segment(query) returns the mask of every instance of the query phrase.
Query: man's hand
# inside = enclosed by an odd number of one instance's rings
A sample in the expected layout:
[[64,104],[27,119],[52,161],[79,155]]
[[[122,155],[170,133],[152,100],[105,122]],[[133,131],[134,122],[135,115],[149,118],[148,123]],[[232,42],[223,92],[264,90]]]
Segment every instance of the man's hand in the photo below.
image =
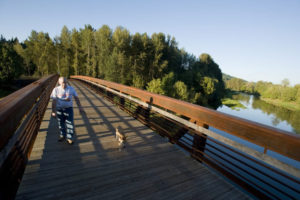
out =
[[56,117],[56,113],[54,112],[51,113],[52,117]]
[[56,117],[56,111],[55,113],[56,109],[56,99],[53,99],[52,104],[52,114],[51,112],[52,117]]

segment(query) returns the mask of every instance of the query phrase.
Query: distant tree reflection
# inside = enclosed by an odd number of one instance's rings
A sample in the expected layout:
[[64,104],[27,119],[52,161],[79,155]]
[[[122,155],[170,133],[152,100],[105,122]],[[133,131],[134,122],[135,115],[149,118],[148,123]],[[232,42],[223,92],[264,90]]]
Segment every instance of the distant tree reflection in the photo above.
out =
[[269,115],[273,114],[276,117],[272,120],[272,124],[277,126],[280,121],[285,121],[289,123],[293,128],[293,131],[298,134],[300,134],[300,111],[293,111],[286,109],[282,107],[275,106],[271,104],[269,104],[263,101],[258,98],[254,98],[253,101],[252,105],[253,109],[259,109],[265,113]]

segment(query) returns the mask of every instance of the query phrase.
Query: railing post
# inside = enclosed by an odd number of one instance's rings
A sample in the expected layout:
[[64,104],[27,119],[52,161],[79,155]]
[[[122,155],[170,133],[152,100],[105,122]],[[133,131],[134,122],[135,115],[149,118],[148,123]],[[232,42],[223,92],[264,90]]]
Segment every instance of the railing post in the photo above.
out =
[[[204,157],[204,153],[207,137],[207,135],[202,133],[199,135],[195,133],[193,137],[192,153],[191,156],[201,162],[203,162],[202,161]],[[199,126],[201,126],[207,129],[208,129],[209,126],[207,124],[203,124]]]
[[119,102],[121,106],[122,107],[126,106],[123,104],[125,104],[125,100],[124,97],[120,97]]
[[149,102],[147,102],[148,104],[147,110],[146,108],[144,112],[145,117],[145,121],[148,123],[149,122],[151,107],[153,102],[153,98],[151,97]]
[[174,137],[174,140],[177,141],[188,132],[188,129],[184,127],[183,127],[179,129],[176,133]]
[[135,112],[134,113],[134,117],[137,118],[141,118],[139,116],[141,112],[142,108],[141,104],[140,106],[139,104],[136,108]]

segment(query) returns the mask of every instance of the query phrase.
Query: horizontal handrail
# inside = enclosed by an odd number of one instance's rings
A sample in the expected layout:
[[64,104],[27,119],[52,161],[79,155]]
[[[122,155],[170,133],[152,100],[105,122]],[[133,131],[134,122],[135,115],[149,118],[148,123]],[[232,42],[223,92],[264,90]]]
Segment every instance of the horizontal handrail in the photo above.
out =
[[[194,123],[173,114],[155,106],[153,106],[136,98],[132,97],[128,95],[102,85],[89,81],[84,81],[87,83],[97,87],[97,88],[101,88],[108,92],[117,96],[120,98],[124,98],[141,106],[161,115],[164,118],[168,118],[168,120],[182,127],[182,126],[186,127],[183,130],[187,128],[193,130],[193,134],[197,134],[200,138],[204,134],[234,148],[248,155],[251,155],[252,157],[271,165],[296,177],[300,178],[300,169],[296,168],[295,167],[270,156],[264,153],[251,148],[244,145],[231,139],[225,137],[210,130],[205,127],[200,126]],[[131,112],[122,105],[116,103],[127,111]],[[173,136],[169,139],[174,140],[176,137]],[[113,97],[111,96],[107,99],[112,99]],[[178,144],[178,141],[172,141],[174,142]],[[149,121],[145,123],[149,125]],[[159,127],[160,130],[164,128]],[[184,132],[187,133],[187,130]],[[167,132],[169,131],[164,131]]]
[[37,134],[45,111],[48,104],[50,95],[58,79],[58,75],[51,75],[41,79],[19,90],[4,98],[0,102],[0,178],[0,199],[13,199],[15,195],[22,176]]
[[205,124],[226,132],[241,138],[265,148],[264,154],[269,150],[276,152],[295,160],[300,161],[300,136],[268,126],[233,116],[209,109],[201,106],[178,100],[139,89],[103,80],[85,76],[70,76],[74,79],[84,80],[93,82],[129,95],[133,97],[138,98],[143,101],[160,107],[175,113],[189,118],[194,123],[201,125]]
[[0,151],[4,147],[8,140],[12,135],[19,125],[25,115],[29,111],[43,91],[48,85],[51,80],[58,75],[51,75],[34,82],[31,84],[11,94],[0,100]]

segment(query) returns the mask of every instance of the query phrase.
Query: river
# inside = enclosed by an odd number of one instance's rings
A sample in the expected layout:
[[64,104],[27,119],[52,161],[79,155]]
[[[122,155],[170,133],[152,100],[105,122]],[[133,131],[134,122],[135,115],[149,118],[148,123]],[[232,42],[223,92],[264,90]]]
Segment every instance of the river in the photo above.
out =
[[[234,107],[235,103],[231,104],[229,100],[228,106],[224,105],[220,106],[217,110],[221,112],[267,125],[275,128],[280,129],[296,134],[300,134],[300,111],[293,111],[267,103],[261,100],[253,95],[244,94],[243,92],[238,94],[232,95],[231,100],[237,100],[241,105]],[[258,177],[264,180],[268,180],[268,183],[274,186],[274,185],[281,190],[292,196],[292,198],[300,199],[300,194],[296,192],[279,183],[281,182],[286,184],[295,188],[299,188],[299,184],[293,181],[285,179],[284,177],[278,174],[273,174],[273,178],[277,179],[278,181],[271,182],[269,178],[261,173],[256,171],[255,170],[251,176],[247,173],[243,174],[247,179],[253,179],[255,184],[251,186],[260,188],[259,187],[269,190],[277,199],[287,199],[291,198],[280,192],[276,190],[270,190],[268,185],[259,181],[259,180],[252,177]],[[256,150],[262,153],[265,149],[261,147],[219,130],[210,127],[211,130],[251,148]],[[268,155],[281,161],[298,169],[300,169],[300,162],[289,158],[272,151],[268,149],[267,153]],[[270,173],[269,168],[262,168],[262,171],[267,174]],[[253,166],[258,169],[261,169],[261,166],[254,163]],[[248,172],[252,170],[241,165],[244,170]],[[251,161],[246,159],[241,158],[244,162],[251,163]],[[294,177],[295,179],[300,180],[299,178]],[[223,162],[220,158],[219,162]],[[230,160],[230,161],[234,162],[234,159]],[[229,164],[224,162],[224,165]]]
[[245,93],[238,93],[240,94],[233,95],[231,99],[238,100],[243,106],[233,108],[225,105],[220,106],[217,110],[221,112],[239,117],[264,124],[296,134],[300,134],[300,111],[293,111],[267,103],[261,100],[253,95],[243,94]]

